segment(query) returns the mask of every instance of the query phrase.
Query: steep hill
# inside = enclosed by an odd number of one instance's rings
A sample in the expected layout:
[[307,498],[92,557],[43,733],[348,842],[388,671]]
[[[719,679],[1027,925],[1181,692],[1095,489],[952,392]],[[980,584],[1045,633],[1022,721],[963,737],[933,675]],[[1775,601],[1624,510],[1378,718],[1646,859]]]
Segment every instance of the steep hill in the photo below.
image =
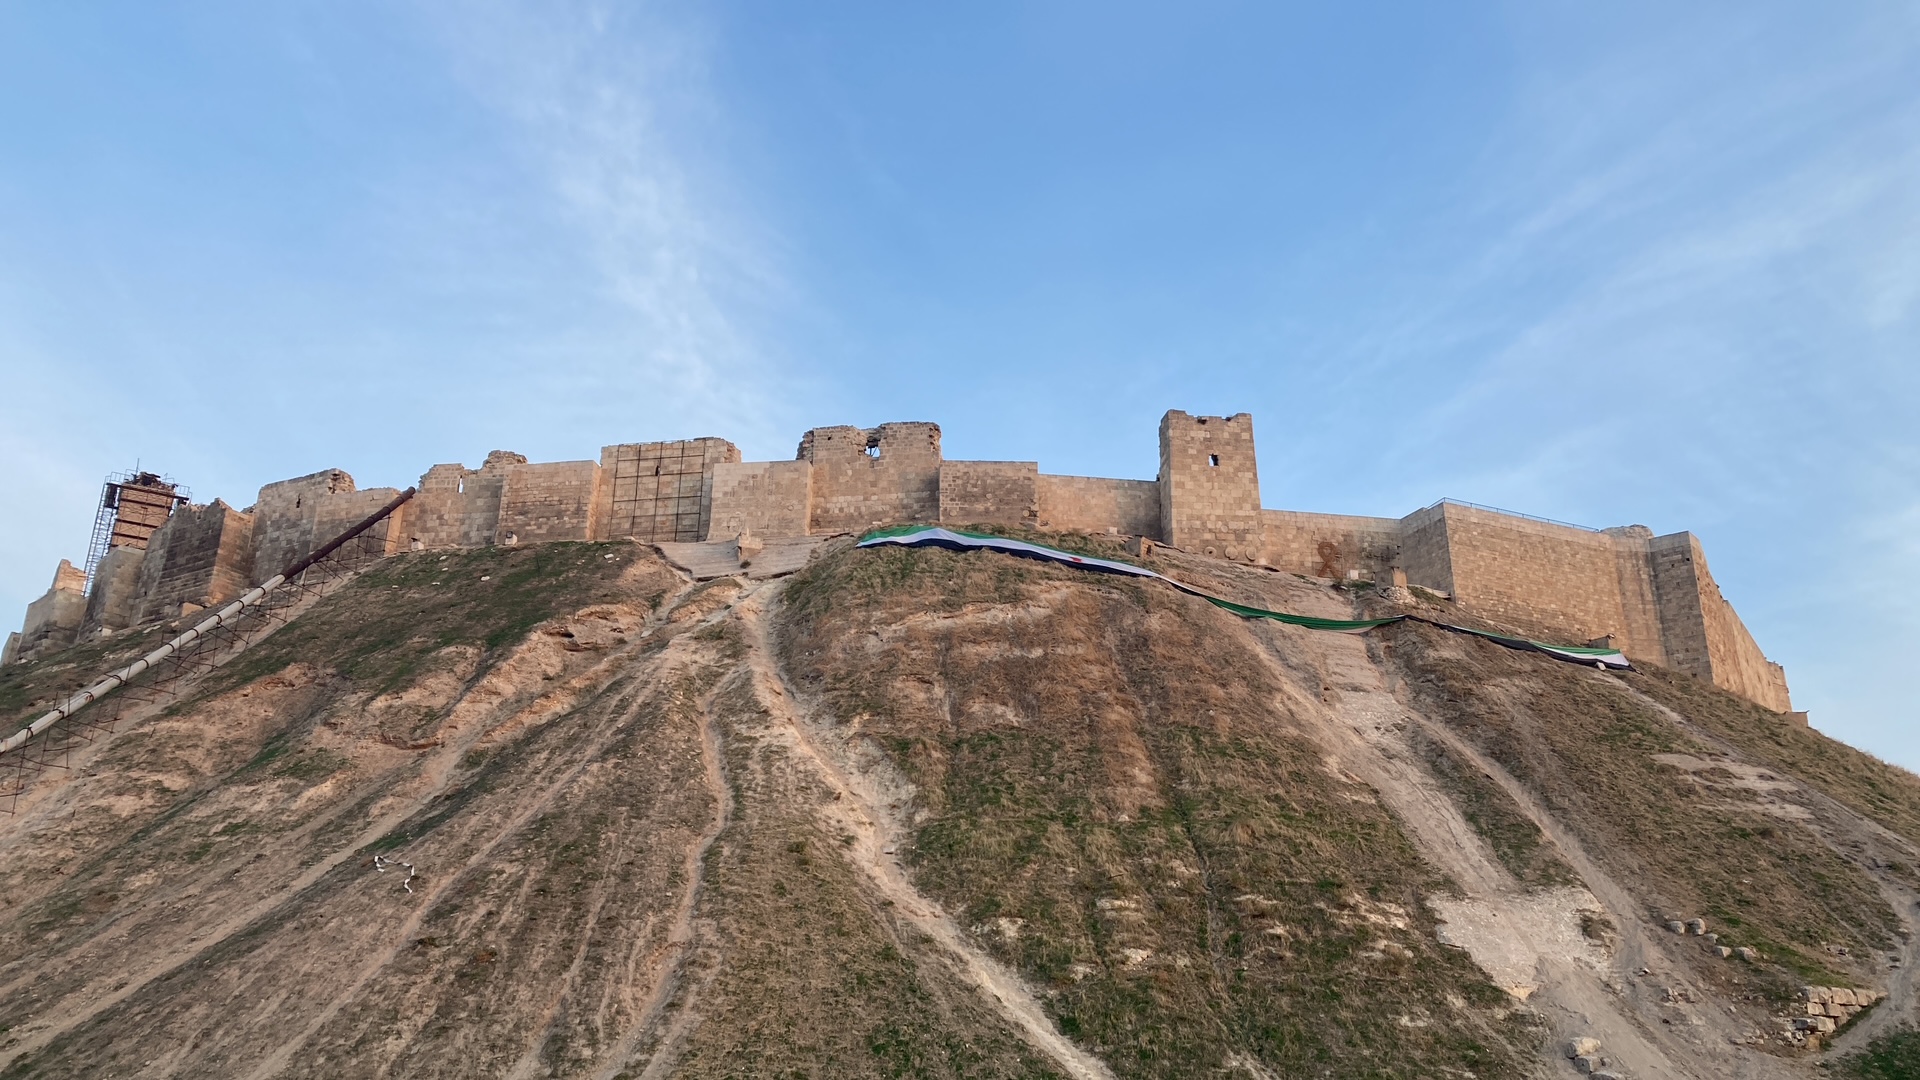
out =
[[[1629,1077],[1810,1078],[1822,1057],[1862,1076],[1912,1056],[1915,902],[1920,886],[1920,780],[1684,675],[1600,672],[1408,622],[1356,637],[1246,620],[1163,586],[982,553],[858,550],[838,542],[790,579],[693,583],[644,546],[581,543],[389,558],[160,709],[148,709],[38,781],[0,831],[0,1076],[952,1076],[1573,1077],[1570,1039],[1595,1067]],[[1163,551],[1157,568],[1255,605],[1342,618],[1443,602],[1334,589],[1316,581]],[[9,726],[142,643],[119,637],[0,674],[0,716]]]

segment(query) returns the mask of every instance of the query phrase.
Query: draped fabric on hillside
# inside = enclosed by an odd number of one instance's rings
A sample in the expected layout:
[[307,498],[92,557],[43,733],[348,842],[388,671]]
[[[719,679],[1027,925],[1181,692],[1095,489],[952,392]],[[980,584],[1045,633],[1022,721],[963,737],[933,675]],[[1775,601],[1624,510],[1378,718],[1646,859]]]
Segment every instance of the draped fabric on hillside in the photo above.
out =
[[1094,572],[1155,579],[1242,617],[1264,619],[1321,631],[1357,634],[1391,623],[1411,621],[1481,638],[1512,649],[1539,652],[1563,661],[1629,671],[1632,665],[1619,650],[1558,645],[1467,628],[1407,614],[1364,620],[1339,620],[1274,611],[1229,601],[1136,564],[1076,554],[1055,548],[999,536],[934,527],[906,526],[869,532],[859,542],[858,547],[938,547],[956,551],[991,550],[1018,557],[1052,562]]

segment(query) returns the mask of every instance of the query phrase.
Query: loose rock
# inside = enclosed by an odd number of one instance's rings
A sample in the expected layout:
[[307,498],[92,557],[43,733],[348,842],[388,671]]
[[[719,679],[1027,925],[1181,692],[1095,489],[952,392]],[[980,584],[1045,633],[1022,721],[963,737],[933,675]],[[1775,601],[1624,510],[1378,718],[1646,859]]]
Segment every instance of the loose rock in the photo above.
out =
[[1575,1059],[1585,1056],[1596,1055],[1600,1048],[1599,1040],[1589,1037],[1577,1037],[1569,1040],[1566,1045],[1565,1054],[1570,1059]]

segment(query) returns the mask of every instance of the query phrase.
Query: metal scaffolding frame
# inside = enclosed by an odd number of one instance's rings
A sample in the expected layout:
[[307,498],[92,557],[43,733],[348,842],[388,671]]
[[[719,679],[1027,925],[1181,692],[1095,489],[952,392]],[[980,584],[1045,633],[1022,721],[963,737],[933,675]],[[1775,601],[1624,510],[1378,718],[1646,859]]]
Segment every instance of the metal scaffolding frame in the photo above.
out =
[[[174,508],[190,501],[191,491],[167,477],[137,469],[110,474],[105,479],[84,565],[87,591],[92,589],[98,564],[115,548],[129,546],[144,549],[150,537],[171,515]],[[122,511],[127,507],[134,507],[147,512],[134,516],[159,520],[132,520]]]

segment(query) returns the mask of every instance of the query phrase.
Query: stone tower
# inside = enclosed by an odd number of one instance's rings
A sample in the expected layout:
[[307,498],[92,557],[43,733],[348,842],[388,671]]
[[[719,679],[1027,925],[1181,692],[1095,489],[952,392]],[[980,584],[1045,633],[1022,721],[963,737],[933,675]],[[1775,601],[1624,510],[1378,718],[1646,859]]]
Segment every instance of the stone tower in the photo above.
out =
[[1234,560],[1257,561],[1264,542],[1251,415],[1243,412],[1230,417],[1193,416],[1175,409],[1164,414],[1159,431],[1160,455],[1159,487],[1163,538],[1175,547]]

